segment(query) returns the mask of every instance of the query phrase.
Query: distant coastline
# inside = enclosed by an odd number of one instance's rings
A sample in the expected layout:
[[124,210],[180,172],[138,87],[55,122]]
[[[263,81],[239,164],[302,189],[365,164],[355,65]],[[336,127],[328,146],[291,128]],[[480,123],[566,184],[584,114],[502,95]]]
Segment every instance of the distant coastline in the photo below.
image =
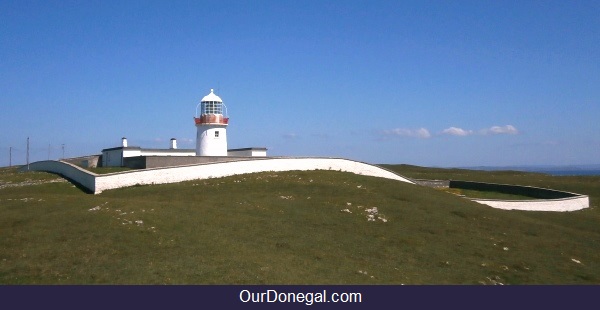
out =
[[559,176],[600,176],[600,170],[553,170],[545,171],[541,170],[537,170],[535,171],[529,171],[532,172],[545,173],[550,175]]
[[547,174],[555,176],[600,176],[600,165],[575,165],[571,166],[488,166],[466,167],[459,167],[465,169],[481,170],[492,171],[506,170],[530,172],[541,173]]

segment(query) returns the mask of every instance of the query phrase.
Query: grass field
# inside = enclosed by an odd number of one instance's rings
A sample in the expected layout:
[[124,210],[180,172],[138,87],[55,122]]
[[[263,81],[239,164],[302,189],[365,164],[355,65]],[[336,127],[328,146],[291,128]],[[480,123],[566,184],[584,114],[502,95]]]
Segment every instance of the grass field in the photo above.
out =
[[471,180],[547,187],[590,195],[591,208],[571,213],[534,212],[497,210],[440,190],[389,180],[332,171],[261,173],[162,185],[140,186],[107,191],[99,195],[87,194],[56,175],[38,172],[19,173],[13,168],[0,168],[0,283],[5,284],[540,284],[600,284],[600,216],[597,205],[600,200],[600,177],[558,177],[522,172],[489,172],[394,165],[385,167],[412,178]]

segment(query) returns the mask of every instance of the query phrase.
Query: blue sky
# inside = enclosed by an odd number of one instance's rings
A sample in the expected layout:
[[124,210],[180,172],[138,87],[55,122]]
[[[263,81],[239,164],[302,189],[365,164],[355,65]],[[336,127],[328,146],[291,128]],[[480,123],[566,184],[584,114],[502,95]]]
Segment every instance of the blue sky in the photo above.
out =
[[194,148],[196,129],[192,118],[198,101],[213,88],[226,104],[229,112],[228,147],[267,147],[270,155],[342,157],[374,163],[401,163],[427,166],[530,165],[600,164],[600,1],[261,1],[10,1],[0,0],[0,167],[9,165],[9,150],[12,146],[12,164],[25,163],[26,137],[30,137],[31,161],[61,158],[64,143],[66,157],[99,153],[104,148],[119,146],[121,137],[127,137],[130,145],[152,148],[168,148],[170,138],[178,138],[179,148]]

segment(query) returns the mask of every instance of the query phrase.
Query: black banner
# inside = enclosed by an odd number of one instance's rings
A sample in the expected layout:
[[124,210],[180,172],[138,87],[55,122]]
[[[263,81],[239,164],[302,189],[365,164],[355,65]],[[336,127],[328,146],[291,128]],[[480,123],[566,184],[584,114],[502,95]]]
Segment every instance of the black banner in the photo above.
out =
[[600,292],[600,286],[555,286],[551,285],[529,286],[471,286],[455,285],[443,286],[431,285],[403,286],[377,285],[369,286],[359,285],[329,286],[309,285],[305,286],[269,285],[225,285],[221,286],[195,285],[88,285],[66,286],[48,285],[19,285],[15,286],[0,286],[0,296],[3,309],[157,309],[243,309],[288,308],[309,309],[316,308],[339,309],[438,309],[450,307],[460,309],[582,309],[594,304]]

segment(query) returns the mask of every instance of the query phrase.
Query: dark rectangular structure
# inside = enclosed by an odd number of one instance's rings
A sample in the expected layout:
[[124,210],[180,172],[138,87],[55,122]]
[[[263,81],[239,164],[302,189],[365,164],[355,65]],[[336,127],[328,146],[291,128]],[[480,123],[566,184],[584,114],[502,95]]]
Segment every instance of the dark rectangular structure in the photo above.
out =
[[136,169],[159,168],[164,167],[188,165],[213,163],[248,160],[254,160],[269,159],[266,157],[246,157],[224,156],[139,156],[135,157],[129,157],[123,158],[123,163],[125,167]]

